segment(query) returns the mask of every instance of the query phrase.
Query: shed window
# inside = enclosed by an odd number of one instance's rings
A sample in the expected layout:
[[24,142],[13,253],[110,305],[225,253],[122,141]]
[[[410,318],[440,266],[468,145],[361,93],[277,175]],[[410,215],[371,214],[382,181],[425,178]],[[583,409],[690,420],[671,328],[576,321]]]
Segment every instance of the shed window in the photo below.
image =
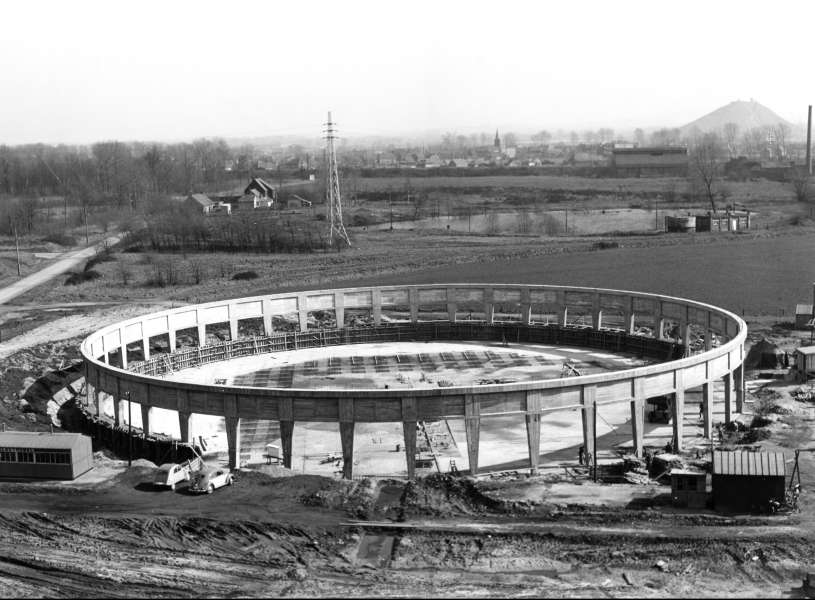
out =
[[70,464],[70,451],[62,451],[58,450],[56,451],[36,451],[36,462],[42,464]]

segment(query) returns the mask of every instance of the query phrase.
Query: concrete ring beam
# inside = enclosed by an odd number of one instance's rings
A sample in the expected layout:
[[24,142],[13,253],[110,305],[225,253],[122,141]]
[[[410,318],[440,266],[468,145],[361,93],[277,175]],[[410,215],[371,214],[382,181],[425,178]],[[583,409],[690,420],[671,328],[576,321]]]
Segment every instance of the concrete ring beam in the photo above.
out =
[[[114,419],[119,425],[120,403],[127,399],[140,405],[144,433],[149,433],[152,408],[177,411],[182,441],[191,442],[189,423],[193,413],[224,417],[231,467],[240,463],[240,419],[279,420],[285,465],[291,467],[291,440],[295,422],[339,422],[345,477],[352,477],[354,423],[403,422],[408,477],[414,477],[417,423],[445,419],[464,419],[470,472],[477,474],[480,422],[500,414],[525,416],[530,470],[538,469],[541,417],[550,411],[581,410],[585,452],[593,452],[596,406],[619,403],[630,403],[634,452],[642,455],[645,400],[671,394],[674,416],[682,414],[686,390],[702,388],[705,435],[710,436],[713,410],[712,385],[719,380],[724,382],[725,419],[730,421],[733,396],[739,413],[743,402],[745,321],[729,311],[696,301],[648,293],[596,288],[542,285],[453,283],[302,291],[226,300],[179,307],[134,318],[99,329],[81,343],[89,398],[94,397],[98,411],[100,394],[113,396]],[[631,352],[661,360],[655,364],[595,374],[514,382],[421,389],[308,389],[199,384],[172,380],[174,370],[246,356],[312,347],[406,340],[480,340],[554,344]],[[673,418],[674,447],[681,450],[683,419]]]

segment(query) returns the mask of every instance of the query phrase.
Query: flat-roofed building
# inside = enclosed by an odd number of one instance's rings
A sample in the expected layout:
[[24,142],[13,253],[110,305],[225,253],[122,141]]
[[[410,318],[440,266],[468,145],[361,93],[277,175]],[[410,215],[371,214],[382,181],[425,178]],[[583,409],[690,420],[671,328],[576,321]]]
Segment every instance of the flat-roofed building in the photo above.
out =
[[617,176],[629,176],[633,177],[648,176],[686,176],[688,169],[688,158],[687,149],[683,147],[666,146],[658,147],[622,148],[614,148],[612,152],[612,165]]
[[0,478],[31,479],[57,479],[72,480],[93,468],[93,459],[91,438],[82,434],[70,433],[24,432],[1,432],[0,437]]

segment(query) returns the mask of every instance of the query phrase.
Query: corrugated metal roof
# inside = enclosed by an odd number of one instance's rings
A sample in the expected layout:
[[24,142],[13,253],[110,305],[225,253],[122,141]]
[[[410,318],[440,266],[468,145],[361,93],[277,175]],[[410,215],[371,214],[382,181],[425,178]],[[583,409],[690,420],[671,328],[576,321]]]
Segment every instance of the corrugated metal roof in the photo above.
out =
[[779,452],[751,452],[737,451],[733,452],[721,451],[713,451],[713,475],[761,476],[786,476],[786,467],[784,454]]
[[73,449],[79,445],[81,439],[87,437],[81,434],[73,433],[24,432],[2,432],[0,435],[0,447],[10,447],[60,450]]
[[813,311],[813,304],[796,304],[795,315],[812,315]]
[[795,350],[797,352],[804,355],[808,355],[815,354],[815,346],[808,346],[804,347],[800,347]]

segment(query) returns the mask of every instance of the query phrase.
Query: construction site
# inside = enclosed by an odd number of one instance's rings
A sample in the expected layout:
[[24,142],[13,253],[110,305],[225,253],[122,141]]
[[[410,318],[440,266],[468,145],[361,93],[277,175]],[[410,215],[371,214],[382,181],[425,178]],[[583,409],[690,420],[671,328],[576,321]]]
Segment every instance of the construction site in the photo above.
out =
[[[3,377],[0,383],[0,594],[19,597],[132,597],[269,596],[814,597],[815,505],[809,498],[815,484],[812,305],[799,305],[788,323],[775,281],[761,282],[755,275],[773,245],[810,253],[797,229],[735,240],[754,229],[750,210],[672,220],[666,235],[700,232],[709,278],[674,238],[636,238],[627,246],[591,237],[559,240],[524,258],[499,256],[500,247],[475,237],[464,240],[464,256],[487,255],[482,262],[451,261],[435,271],[420,263],[400,271],[338,276],[373,261],[353,245],[383,233],[346,229],[334,143],[336,131],[329,112],[326,128],[325,219],[318,221],[330,249],[316,285],[239,285],[192,298],[168,295],[135,301],[48,303],[47,278],[21,282],[5,293],[26,300],[3,308],[1,323],[26,323],[0,342]],[[100,250],[71,260],[126,261],[115,235]],[[386,242],[395,254],[412,233]],[[126,296],[136,287],[123,279],[120,292]]]

